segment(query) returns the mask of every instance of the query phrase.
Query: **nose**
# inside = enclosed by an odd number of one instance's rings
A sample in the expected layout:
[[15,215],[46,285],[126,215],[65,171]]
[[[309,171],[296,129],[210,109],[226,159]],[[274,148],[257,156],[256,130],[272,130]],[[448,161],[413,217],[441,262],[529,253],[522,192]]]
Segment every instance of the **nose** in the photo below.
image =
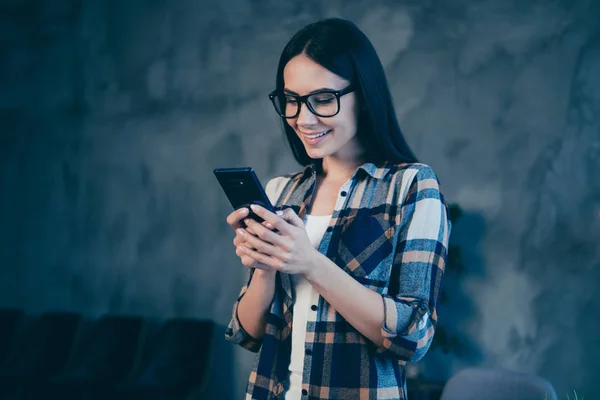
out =
[[300,111],[297,117],[297,124],[303,126],[307,126],[314,125],[318,123],[318,119],[317,116],[312,113],[308,108],[307,104],[305,103],[301,103],[300,106]]

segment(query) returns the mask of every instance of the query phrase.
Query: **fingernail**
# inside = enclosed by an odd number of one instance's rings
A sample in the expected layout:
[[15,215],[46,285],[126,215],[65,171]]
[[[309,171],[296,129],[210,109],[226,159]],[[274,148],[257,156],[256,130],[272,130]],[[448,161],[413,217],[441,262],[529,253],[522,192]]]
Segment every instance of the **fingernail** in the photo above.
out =
[[283,215],[283,211],[278,210],[277,212],[276,210],[276,214],[279,216]]
[[243,229],[239,228],[235,231],[239,234],[241,235],[245,235],[243,234],[245,233]]
[[242,208],[240,211],[240,213],[243,215],[245,215],[250,211],[246,208]]
[[251,206],[250,204],[250,208],[254,211],[257,211],[258,210],[258,206],[253,204]]

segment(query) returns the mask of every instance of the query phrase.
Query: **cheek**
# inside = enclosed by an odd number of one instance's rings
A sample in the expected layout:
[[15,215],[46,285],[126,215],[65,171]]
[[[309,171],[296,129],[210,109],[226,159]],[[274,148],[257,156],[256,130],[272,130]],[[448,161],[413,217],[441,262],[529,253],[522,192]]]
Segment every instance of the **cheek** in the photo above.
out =
[[296,119],[285,119],[285,123],[289,126],[294,129],[296,129]]
[[356,132],[356,128],[357,124],[356,115],[351,109],[350,112],[343,113],[341,112],[335,117],[335,121],[332,121],[335,126],[339,127],[344,129],[344,134],[346,135],[353,136]]

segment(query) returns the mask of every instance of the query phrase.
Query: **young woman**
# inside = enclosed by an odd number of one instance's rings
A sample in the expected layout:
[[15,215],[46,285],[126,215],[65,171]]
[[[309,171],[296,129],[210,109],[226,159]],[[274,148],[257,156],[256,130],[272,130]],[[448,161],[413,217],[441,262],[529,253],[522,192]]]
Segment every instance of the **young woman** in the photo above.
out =
[[226,338],[258,354],[248,382],[246,399],[406,399],[405,363],[421,360],[430,345],[437,321],[436,310],[445,263],[450,229],[446,207],[436,175],[429,166],[417,162],[400,130],[383,68],[370,41],[353,23],[339,19],[326,19],[307,26],[294,35],[282,52],[276,78],[276,89],[269,96],[277,113],[282,117],[285,132],[295,159],[306,168],[298,173],[271,179],[266,186],[267,195],[280,211],[274,214],[260,207],[252,210],[266,221],[261,224],[248,218],[248,209],[236,210],[226,220],[236,231],[234,245],[243,265],[249,268],[249,276],[234,306],[233,317],[227,329]]

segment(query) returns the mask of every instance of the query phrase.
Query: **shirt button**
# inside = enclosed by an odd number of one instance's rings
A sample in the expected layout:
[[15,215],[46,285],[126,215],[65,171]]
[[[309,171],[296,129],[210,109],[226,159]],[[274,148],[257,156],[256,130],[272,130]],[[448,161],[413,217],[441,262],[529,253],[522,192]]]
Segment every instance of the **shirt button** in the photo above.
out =
[[312,305],[311,308],[312,311],[317,311],[318,308],[317,305]]
[[307,349],[309,348],[305,349],[305,354],[310,356],[312,353],[311,349]]
[[302,395],[306,396],[308,395],[308,391],[306,389],[302,389]]
[[331,232],[333,229],[333,227],[328,227],[326,230],[327,232]]
[[428,306],[424,303],[421,303],[421,309],[425,310],[427,307]]
[[344,197],[347,196],[347,192],[345,191],[343,191],[339,194],[342,194],[340,195]]

